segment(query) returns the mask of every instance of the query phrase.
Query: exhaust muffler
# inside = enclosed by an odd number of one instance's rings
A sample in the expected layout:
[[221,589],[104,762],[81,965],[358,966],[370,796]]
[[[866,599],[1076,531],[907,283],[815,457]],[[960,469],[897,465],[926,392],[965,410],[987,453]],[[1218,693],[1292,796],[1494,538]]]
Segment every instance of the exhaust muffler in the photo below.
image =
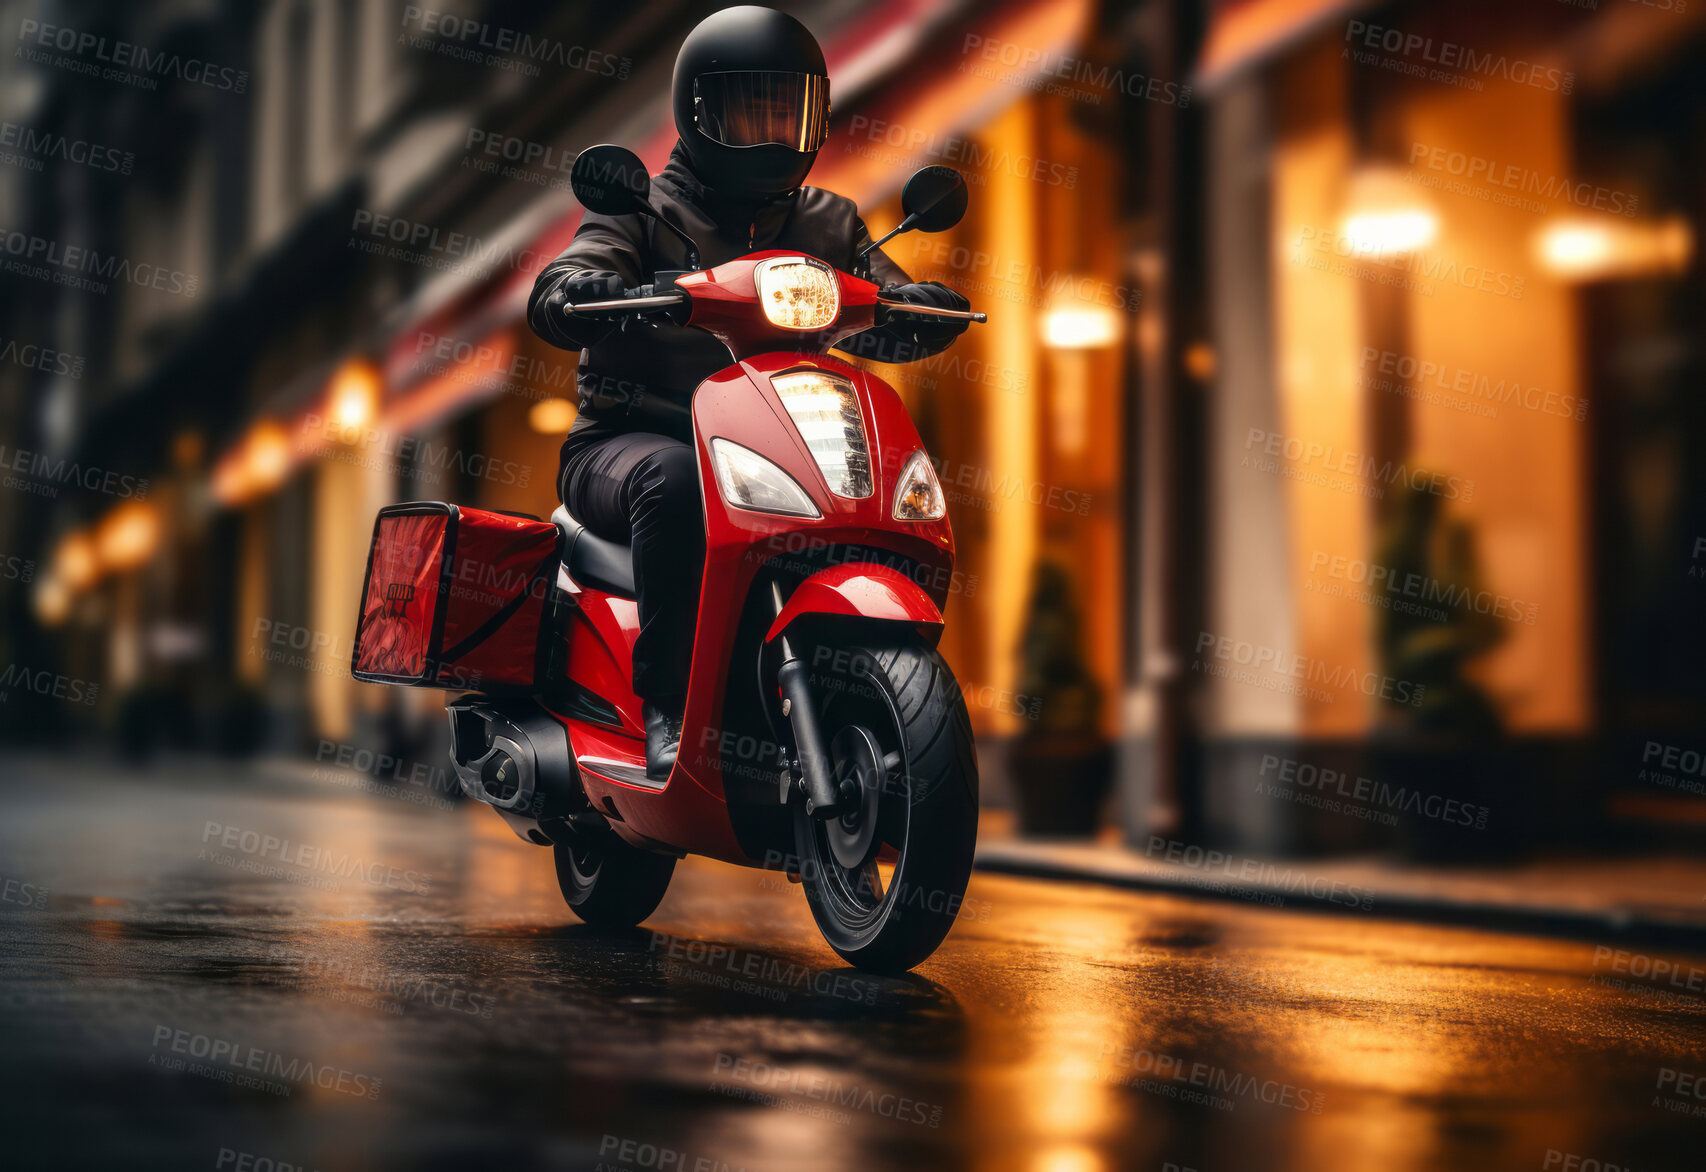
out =
[[591,810],[578,784],[566,732],[562,724],[530,701],[502,701],[476,694],[461,696],[445,705],[452,734],[451,761],[461,788],[469,797],[494,807],[523,840],[545,846],[568,838],[570,820]]

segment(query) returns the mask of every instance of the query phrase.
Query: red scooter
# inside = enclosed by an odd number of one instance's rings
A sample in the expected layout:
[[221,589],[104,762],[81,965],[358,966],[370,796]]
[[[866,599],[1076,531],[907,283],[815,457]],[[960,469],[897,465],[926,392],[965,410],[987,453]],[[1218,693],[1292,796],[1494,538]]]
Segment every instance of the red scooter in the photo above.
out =
[[[825,940],[850,963],[878,971],[905,971],[931,955],[952,926],[969,878],[976,832],[978,776],[970,725],[959,686],[936,649],[953,572],[954,546],[935,470],[899,396],[881,380],[826,353],[836,342],[902,313],[985,321],[984,315],[886,302],[872,283],[797,252],[766,250],[702,271],[665,275],[620,299],[566,307],[565,313],[612,318],[657,314],[710,333],[726,344],[734,362],[698,385],[691,408],[706,523],[707,551],[679,756],[666,781],[647,779],[640,701],[632,689],[631,654],[638,629],[630,548],[596,536],[560,507],[552,523],[437,504],[397,506],[381,514],[357,638],[356,675],[391,682],[478,688],[449,702],[454,764],[465,793],[498,809],[524,840],[553,847],[561,890],[572,910],[591,924],[632,927],[658,907],[679,856],[690,853],[797,876]],[[619,146],[584,150],[571,177],[580,202],[598,213],[653,215],[641,160]],[[906,184],[900,231],[950,228],[965,213],[966,185],[951,168],[926,167]],[[488,613],[464,615],[470,600],[489,599]]]

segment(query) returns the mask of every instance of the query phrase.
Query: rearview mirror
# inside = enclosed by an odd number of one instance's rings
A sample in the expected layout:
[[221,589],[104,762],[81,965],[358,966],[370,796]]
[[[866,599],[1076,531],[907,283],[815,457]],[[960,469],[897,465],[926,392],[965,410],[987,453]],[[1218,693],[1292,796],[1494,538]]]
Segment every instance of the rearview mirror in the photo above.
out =
[[571,185],[577,199],[589,210],[603,215],[625,215],[648,209],[650,184],[649,176],[642,161],[629,149],[612,144],[590,146],[579,153],[571,169]]
[[959,172],[948,166],[934,165],[920,169],[907,181],[901,196],[902,209],[910,226],[931,233],[945,231],[959,223],[967,209],[968,195],[966,184]]

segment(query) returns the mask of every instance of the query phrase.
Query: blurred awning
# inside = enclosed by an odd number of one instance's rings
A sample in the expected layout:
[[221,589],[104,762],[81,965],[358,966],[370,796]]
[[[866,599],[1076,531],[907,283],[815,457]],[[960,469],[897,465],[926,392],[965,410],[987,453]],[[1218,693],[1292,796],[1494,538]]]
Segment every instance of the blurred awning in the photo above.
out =
[[1229,0],[1218,7],[1212,18],[1194,80],[1195,87],[1209,95],[1244,72],[1267,61],[1321,30],[1324,26],[1351,13],[1374,6],[1376,0]]

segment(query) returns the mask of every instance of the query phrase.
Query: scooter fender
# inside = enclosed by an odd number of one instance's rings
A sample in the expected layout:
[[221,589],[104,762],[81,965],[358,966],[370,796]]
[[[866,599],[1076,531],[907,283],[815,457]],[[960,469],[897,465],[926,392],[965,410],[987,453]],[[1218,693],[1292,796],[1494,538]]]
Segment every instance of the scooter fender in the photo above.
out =
[[939,608],[918,583],[897,569],[875,563],[851,562],[823,569],[809,576],[795,589],[768,630],[766,643],[776,642],[793,623],[808,616],[833,616],[910,625],[934,647],[945,625]]

